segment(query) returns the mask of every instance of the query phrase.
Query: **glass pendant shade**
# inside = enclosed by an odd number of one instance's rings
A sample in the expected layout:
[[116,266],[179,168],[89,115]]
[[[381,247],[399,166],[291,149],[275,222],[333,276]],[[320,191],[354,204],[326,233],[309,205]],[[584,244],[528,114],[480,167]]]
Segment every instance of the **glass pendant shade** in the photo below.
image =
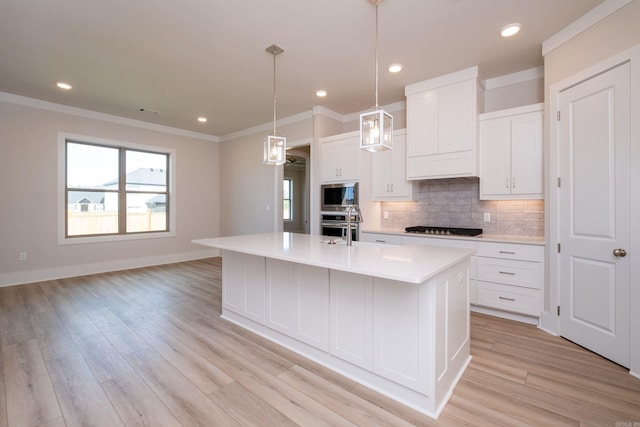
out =
[[381,109],[360,114],[360,148],[371,152],[375,152],[388,149],[392,149],[393,145],[393,117],[388,113]]
[[275,135],[270,135],[264,138],[264,159],[263,163],[270,165],[281,165],[285,163],[286,159],[286,138],[281,136]]

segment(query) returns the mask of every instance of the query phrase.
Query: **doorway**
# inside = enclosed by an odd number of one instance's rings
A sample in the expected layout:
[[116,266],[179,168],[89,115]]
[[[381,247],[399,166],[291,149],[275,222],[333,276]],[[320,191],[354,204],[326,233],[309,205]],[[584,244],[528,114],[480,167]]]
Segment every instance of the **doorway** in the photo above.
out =
[[630,63],[626,62],[582,81],[559,92],[558,97],[559,115],[558,128],[558,241],[559,317],[558,330],[561,335],[625,367],[630,367],[630,272],[631,256],[626,256],[630,243]]
[[309,234],[310,232],[309,214],[310,208],[310,146],[299,146],[287,151],[286,162],[284,165],[283,182],[283,231],[290,232]]

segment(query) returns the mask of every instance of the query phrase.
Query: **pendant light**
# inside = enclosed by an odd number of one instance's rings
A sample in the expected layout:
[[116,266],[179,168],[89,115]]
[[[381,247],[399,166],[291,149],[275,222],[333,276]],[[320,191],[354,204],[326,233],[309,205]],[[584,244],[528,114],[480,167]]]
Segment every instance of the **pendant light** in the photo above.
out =
[[286,138],[277,134],[276,129],[276,56],[284,52],[284,50],[275,44],[264,49],[273,56],[273,133],[264,138],[264,164],[273,165],[281,165],[285,163],[286,159]]
[[367,0],[375,6],[376,12],[375,39],[375,106],[370,110],[364,113],[360,114],[360,148],[372,152],[388,149],[392,149],[393,125],[393,117],[388,113],[379,107],[378,102],[378,6],[384,0]]

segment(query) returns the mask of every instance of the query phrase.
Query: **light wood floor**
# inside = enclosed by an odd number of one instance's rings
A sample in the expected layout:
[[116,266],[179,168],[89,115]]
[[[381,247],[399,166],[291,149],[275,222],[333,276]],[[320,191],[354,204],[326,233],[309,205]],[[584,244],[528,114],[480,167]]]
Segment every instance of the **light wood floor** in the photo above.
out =
[[220,319],[221,283],[221,262],[217,258],[206,260],[32,284],[0,288],[0,426],[113,426],[124,425],[181,426],[202,425],[284,426],[291,425],[314,426],[395,426],[416,425],[459,426],[527,425],[572,426],[585,425],[640,426],[640,380],[630,376],[626,370],[563,339],[539,331],[535,327],[482,315],[472,314],[472,361],[437,422]]

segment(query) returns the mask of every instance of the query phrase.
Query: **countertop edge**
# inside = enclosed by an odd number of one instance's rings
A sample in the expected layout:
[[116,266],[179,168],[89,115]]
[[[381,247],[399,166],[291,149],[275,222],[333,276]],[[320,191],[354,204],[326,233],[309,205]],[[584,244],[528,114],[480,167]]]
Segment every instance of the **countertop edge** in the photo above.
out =
[[475,242],[485,242],[508,243],[533,245],[542,246],[546,246],[546,239],[543,237],[532,237],[501,235],[493,235],[485,234],[478,236],[445,236],[426,234],[412,233],[408,233],[403,230],[389,229],[363,229],[359,232],[362,233],[392,235],[415,238],[428,238],[448,240],[459,240]]
[[[459,252],[459,256],[453,256],[448,260],[434,268],[421,274],[405,275],[392,274],[379,269],[373,271],[364,265],[360,267],[337,262],[332,262],[325,259],[316,260],[312,258],[292,255],[280,250],[274,250],[258,249],[246,246],[240,247],[236,244],[231,244],[233,237],[246,239],[252,237],[259,238],[263,236],[275,235],[279,233],[268,233],[263,235],[235,236],[195,239],[190,242],[194,244],[269,258],[290,262],[294,262],[317,267],[330,269],[413,284],[421,284],[462,261],[473,254],[473,250],[458,248],[447,248]],[[371,243],[356,242],[354,248],[364,248],[371,246],[383,251],[390,251],[391,247],[387,245]],[[415,246],[417,251],[424,251],[429,245],[405,245],[405,247]],[[340,250],[344,245],[334,247],[327,247],[327,250]],[[326,239],[321,236],[315,236],[316,239]],[[439,247],[432,247],[439,251],[443,249]]]

